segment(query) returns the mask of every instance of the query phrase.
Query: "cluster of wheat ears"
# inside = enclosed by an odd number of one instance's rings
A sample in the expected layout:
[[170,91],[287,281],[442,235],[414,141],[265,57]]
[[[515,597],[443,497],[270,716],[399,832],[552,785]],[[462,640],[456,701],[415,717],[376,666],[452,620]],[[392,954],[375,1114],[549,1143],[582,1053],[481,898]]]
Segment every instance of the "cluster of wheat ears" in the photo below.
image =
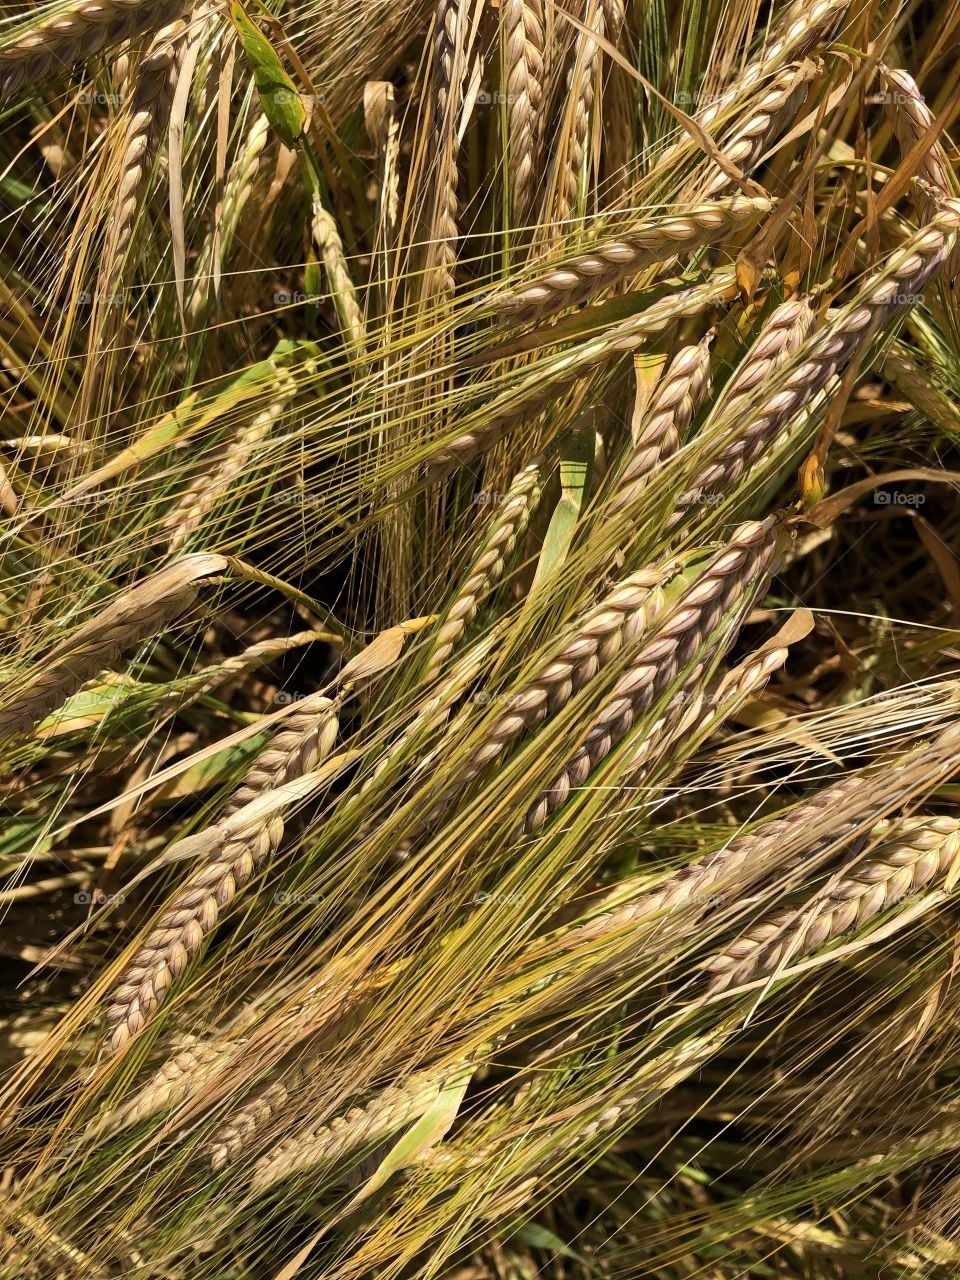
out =
[[945,0],[22,0],[0,18],[0,391],[0,756],[0,1280],[532,1280],[543,1278],[885,1280],[960,1276],[960,464],[960,184],[951,132],[960,114],[960,8]]

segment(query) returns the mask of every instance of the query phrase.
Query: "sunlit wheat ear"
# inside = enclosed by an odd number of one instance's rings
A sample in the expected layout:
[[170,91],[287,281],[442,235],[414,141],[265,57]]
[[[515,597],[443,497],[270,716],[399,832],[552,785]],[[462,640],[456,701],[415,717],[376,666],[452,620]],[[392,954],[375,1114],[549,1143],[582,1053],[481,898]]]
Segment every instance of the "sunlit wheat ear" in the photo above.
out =
[[637,425],[637,433],[625,467],[618,478],[609,502],[604,510],[604,520],[612,520],[632,510],[645,489],[654,468],[674,455],[680,446],[681,439],[710,390],[710,351],[713,335],[712,330],[698,344],[681,348],[667,367]]
[[36,83],[56,75],[66,76],[73,64],[89,58],[104,49],[140,34],[164,27],[190,7],[188,0],[96,0],[61,9],[56,14],[13,36],[0,49],[0,100],[12,98]]
[[429,248],[430,279],[444,296],[451,297],[456,289],[455,275],[458,235],[458,171],[459,141],[458,128],[467,74],[466,44],[470,5],[469,0],[437,0],[434,52],[435,119],[436,160],[435,165],[433,222]]
[[615,237],[601,240],[585,252],[566,258],[516,288],[496,293],[484,304],[484,308],[513,322],[534,321],[581,302],[637,273],[642,268],[706,246],[720,244],[752,226],[773,208],[774,202],[768,198],[737,196],[702,204],[681,211],[650,218],[635,226],[627,227]]
[[754,978],[774,972],[866,922],[917,891],[952,873],[960,853],[960,821],[946,817],[901,824],[901,832],[868,859],[852,867],[848,874],[798,906],[762,920],[708,960],[704,966],[711,976],[711,992],[746,983]]
[[544,464],[538,459],[521,470],[515,477],[501,503],[499,494],[491,495],[496,505],[480,550],[470,568],[469,575],[459,588],[453,603],[446,612],[436,638],[436,646],[429,660],[427,675],[434,676],[447,660],[475,618],[479,607],[500,582],[507,564],[521,541],[541,500]]
[[561,709],[575,693],[582,689],[624,649],[653,628],[665,609],[664,585],[679,572],[680,563],[671,561],[662,566],[641,570],[624,578],[605,598],[585,611],[569,625],[566,636],[554,655],[537,674],[509,696],[510,710],[494,722],[485,733],[483,743],[472,752],[459,775],[461,782],[469,781],[487,767],[513,742]]
[[[568,760],[561,773],[527,813],[526,829],[536,830],[567,801],[571,793],[584,785],[592,772],[630,731],[635,721],[675,681],[703,647],[707,646],[729,613],[741,614],[765,587],[777,557],[777,525],[774,518],[741,526],[721,553],[711,561],[690,587],[683,591],[652,632],[650,638],[631,655],[620,678],[589,723],[582,745]],[[736,632],[731,630],[725,641],[730,644]]]
[[542,0],[507,0],[501,9],[501,18],[509,112],[509,149],[515,222],[522,227],[527,221],[534,203],[538,183],[543,124],[544,20]]
[[159,31],[137,70],[129,118],[126,128],[120,178],[115,196],[101,270],[101,278],[109,290],[113,288],[112,272],[127,248],[133,229],[147,178],[155,159],[155,150],[164,128],[172,95],[172,79],[186,26],[185,22],[179,20]]
[[[221,915],[264,862],[274,853],[284,835],[284,820],[278,813],[216,843],[207,860],[201,863],[174,896],[128,966],[107,1013],[111,1051],[118,1052],[145,1027],[217,923]],[[339,725],[336,704],[319,694],[304,699],[258,758],[227,805],[225,819],[236,814],[254,799],[311,771],[334,747]]]
[[218,1038],[206,1040],[199,1038],[167,1060],[141,1088],[118,1107],[93,1124],[84,1134],[84,1141],[103,1134],[112,1134],[159,1113],[173,1108],[194,1094],[236,1055],[242,1051],[244,1042],[241,1038],[231,1041]]
[[600,366],[640,347],[653,335],[661,333],[680,321],[701,314],[735,297],[738,291],[734,271],[724,269],[715,273],[704,283],[678,289],[630,318],[556,355],[545,358],[511,390],[503,393],[487,405],[476,424],[449,443],[438,446],[425,461],[431,479],[438,479],[493,447],[511,428],[521,425],[558,399],[563,389]]
[[263,154],[271,137],[270,126],[266,116],[261,114],[255,118],[244,139],[239,152],[226,177],[219,224],[208,236],[199,254],[194,273],[194,283],[187,300],[187,316],[192,325],[199,325],[204,318],[214,298],[214,268],[219,254],[221,262],[225,261],[232,245],[242,214],[254,190],[254,185],[264,158]]
[[567,77],[567,96],[555,183],[557,188],[554,220],[562,229],[578,206],[579,189],[583,174],[587,136],[595,95],[600,49],[596,36],[604,37],[605,17],[601,0],[587,0],[584,16],[584,29],[578,30],[573,49],[573,61]]
[[365,328],[356,290],[345,257],[343,243],[335,220],[316,197],[313,203],[311,230],[312,239],[320,252],[327,281],[342,329],[355,356],[362,357],[366,345]]
[[185,557],[159,571],[123,594],[46,655],[43,672],[0,711],[0,738],[13,733],[25,731],[52,711],[89,679],[111,666],[119,656],[146,640],[158,637],[169,624],[195,602],[202,580],[224,572],[228,562],[221,556],[199,554]]
[[[877,69],[885,106],[885,113],[892,119],[902,154],[906,155],[927,132],[934,122],[934,117],[912,76],[904,70],[879,63]],[[920,160],[918,173],[941,197],[949,194],[950,186],[947,174],[947,162],[942,143],[937,138]],[[930,212],[929,201],[923,201],[928,217]]]
[[254,1192],[261,1193],[279,1181],[301,1170],[318,1166],[335,1164],[359,1148],[367,1147],[399,1131],[420,1117],[438,1095],[449,1072],[425,1071],[382,1090],[365,1106],[352,1108],[344,1114],[319,1127],[302,1129],[280,1143],[272,1152],[257,1163],[251,1185]]
[[[808,405],[901,308],[916,303],[923,288],[943,266],[955,242],[960,220],[960,202],[946,199],[934,218],[889,259],[887,265],[872,275],[849,306],[830,308],[817,331],[782,368],[764,374],[772,389],[765,399],[760,399],[761,380],[747,424],[743,422],[746,398],[720,413],[705,437],[705,447],[712,455],[694,473],[690,486],[678,497],[670,525],[678,525],[684,512],[706,494],[733,484],[776,436],[788,421]],[[714,440],[726,440],[715,452],[711,447]]]
[[279,1077],[256,1092],[253,1098],[235,1110],[224,1124],[215,1133],[208,1146],[209,1157],[213,1170],[219,1170],[242,1154],[275,1117],[286,1108],[291,1099],[295,1102],[302,1097],[312,1084],[317,1073],[322,1070],[323,1054],[313,1054],[283,1071]]
[[[810,91],[812,82],[821,69],[814,64],[807,62],[785,68],[752,105],[746,120],[738,120],[719,146],[723,156],[747,175],[756,167],[766,149],[797,117]],[[702,187],[698,185],[697,192],[707,198],[718,195],[731,185],[731,178],[718,166],[713,166],[708,172]]]
[[[296,376],[278,362],[274,362],[274,389],[267,404],[248,423],[241,427],[222,452],[210,471],[197,477],[164,518],[164,530],[169,534],[169,550],[176,551],[203,526],[205,520],[250,462],[260,444],[268,438],[297,394],[299,384]],[[315,362],[307,360],[301,367],[302,373],[315,367]]]

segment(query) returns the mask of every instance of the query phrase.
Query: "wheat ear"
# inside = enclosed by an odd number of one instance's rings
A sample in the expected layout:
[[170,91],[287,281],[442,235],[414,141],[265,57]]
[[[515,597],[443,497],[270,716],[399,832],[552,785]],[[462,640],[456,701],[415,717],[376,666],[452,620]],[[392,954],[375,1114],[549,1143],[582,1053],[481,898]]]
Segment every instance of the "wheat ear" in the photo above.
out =
[[483,743],[472,752],[458,777],[466,783],[493,761],[513,742],[562,708],[574,694],[583,688],[626,647],[651,630],[656,624],[665,607],[663,587],[681,568],[674,560],[660,567],[644,569],[625,578],[602,600],[582,613],[571,625],[553,657],[510,698],[510,709],[487,730]]
[[439,1094],[449,1072],[425,1071],[382,1090],[365,1106],[352,1108],[343,1115],[319,1127],[302,1130],[280,1143],[269,1155],[257,1162],[251,1184],[254,1193],[261,1193],[277,1182],[302,1169],[334,1163],[359,1147],[366,1147],[390,1136],[419,1118]]
[[[881,84],[885,93],[887,114],[892,116],[895,131],[901,151],[905,156],[934,123],[935,119],[912,76],[904,70],[892,68],[880,62],[877,69]],[[919,163],[919,175],[934,188],[940,197],[949,193],[946,156],[939,140],[935,140]]]
[[876,856],[862,863],[837,883],[828,887],[795,909],[777,913],[753,926],[703,965],[712,976],[710,991],[746,984],[755,977],[775,972],[799,954],[809,954],[842,934],[860,926],[914,892],[949,874],[960,855],[960,821],[944,817],[921,822],[878,850]]
[[565,308],[588,300],[594,295],[615,285],[645,267],[706,246],[722,243],[758,221],[774,207],[769,198],[737,195],[725,199],[704,203],[679,213],[652,218],[637,226],[627,228],[617,237],[601,241],[588,251],[562,260],[527,283],[514,289],[495,293],[484,305],[484,309],[518,322],[538,320]]
[[892,256],[887,266],[872,275],[851,305],[829,310],[820,329],[772,379],[772,392],[744,419],[744,407],[735,403],[710,428],[705,438],[708,449],[719,438],[725,442],[695,471],[691,484],[679,498],[669,524],[674,527],[687,509],[707,493],[733,484],[788,422],[805,407],[856,354],[861,351],[900,308],[913,303],[950,254],[960,222],[960,201],[947,199],[933,219]]
[[562,225],[567,222],[576,206],[583,167],[588,129],[595,96],[600,47],[596,36],[603,37],[605,29],[604,9],[599,0],[589,0],[583,29],[578,30],[574,48],[574,60],[568,74],[567,97],[571,114],[569,128],[564,131],[564,144],[558,157],[559,166],[556,205],[556,221]]
[[88,59],[103,49],[142,34],[165,26],[181,15],[190,6],[187,0],[88,0],[72,8],[63,9],[17,36],[0,49],[0,100],[11,98],[27,86],[58,74],[67,75],[74,64]]
[[542,0],[507,0],[501,10],[509,112],[509,149],[515,222],[522,226],[530,214],[535,197],[542,125],[544,65],[544,20]]
[[112,288],[111,272],[129,243],[147,176],[155,158],[154,151],[162,131],[172,96],[172,74],[177,62],[186,25],[181,19],[159,31],[139,66],[129,117],[126,127],[120,179],[114,200],[110,227],[100,275]]
[[298,382],[293,373],[274,361],[275,387],[267,405],[241,428],[223,451],[213,473],[199,474],[164,518],[163,525],[169,536],[169,549],[174,553],[197,531],[240,473],[244,470],[260,443],[268,437],[297,393]]
[[440,478],[489,449],[514,425],[525,422],[555,399],[562,388],[576,381],[598,366],[639,347],[652,335],[662,332],[681,320],[698,315],[736,296],[738,288],[734,271],[725,269],[717,272],[704,282],[665,296],[636,315],[538,365],[512,390],[503,394],[486,406],[482,423],[434,450],[426,461],[431,479]]
[[[751,108],[746,119],[737,121],[730,135],[723,140],[720,149],[724,157],[735,165],[745,174],[749,174],[758,164],[766,147],[796,118],[810,90],[812,78],[820,73],[819,65],[807,62],[789,66],[780,73]],[[731,178],[718,166],[713,164],[708,171],[702,187],[698,184],[698,191],[706,198],[716,196],[731,184]]]
[[105,1133],[113,1134],[161,1111],[171,1109],[195,1093],[219,1070],[243,1049],[245,1041],[240,1039],[225,1043],[222,1039],[195,1039],[192,1043],[167,1060],[142,1087],[119,1107],[92,1125],[83,1135],[84,1142]]
[[697,344],[681,348],[665,371],[640,419],[637,434],[627,464],[619,477],[604,514],[605,521],[612,521],[633,509],[654,468],[674,455],[680,447],[681,439],[710,390],[710,351],[713,335],[712,330]]
[[46,656],[44,672],[0,712],[0,736],[25,731],[52,711],[89,679],[113,664],[120,654],[157,635],[195,602],[201,580],[223,572],[228,562],[221,556],[200,554],[185,557],[159,571],[121,595],[95,618],[81,627]]
[[514,478],[502,506],[492,518],[479,553],[442,622],[428,666],[427,675],[434,676],[446,661],[476,616],[479,606],[497,585],[502,577],[506,564],[514,553],[540,503],[543,479],[543,464],[538,458],[521,470]]
[[276,1114],[285,1109],[290,1099],[298,1097],[319,1071],[322,1064],[322,1054],[312,1054],[287,1070],[260,1090],[247,1102],[233,1113],[215,1133],[208,1144],[208,1152],[213,1169],[218,1170],[237,1158],[248,1146],[258,1132],[262,1132]]
[[[230,837],[216,848],[207,862],[197,868],[165,909],[128,966],[107,1013],[111,1050],[118,1052],[145,1027],[191,959],[197,955],[205,938],[216,926],[223,911],[280,844],[284,830],[283,816],[276,814]],[[311,771],[332,750],[339,729],[335,703],[319,694],[305,698],[262,754],[258,758],[226,806],[224,818],[232,816],[257,797]]]
[[314,197],[311,230],[313,240],[320,251],[328,284],[333,298],[341,327],[356,357],[362,357],[366,343],[364,323],[354,284],[347,265],[343,243],[335,220],[320,202],[319,198]]
[[458,118],[461,110],[466,72],[466,50],[467,0],[437,0],[434,54],[435,107],[437,162],[436,191],[430,251],[441,293],[448,298],[454,294],[458,233]]
[[582,786],[595,768],[630,731],[637,717],[649,708],[657,697],[674,683],[686,667],[711,640],[729,613],[741,613],[765,585],[777,555],[777,522],[772,516],[763,522],[750,522],[737,529],[725,549],[709,563],[693,584],[682,593],[652,632],[651,636],[630,659],[628,665],[590,722],[582,746],[570,757],[560,774],[529,809],[524,823],[528,830],[537,830],[568,798],[572,791]]

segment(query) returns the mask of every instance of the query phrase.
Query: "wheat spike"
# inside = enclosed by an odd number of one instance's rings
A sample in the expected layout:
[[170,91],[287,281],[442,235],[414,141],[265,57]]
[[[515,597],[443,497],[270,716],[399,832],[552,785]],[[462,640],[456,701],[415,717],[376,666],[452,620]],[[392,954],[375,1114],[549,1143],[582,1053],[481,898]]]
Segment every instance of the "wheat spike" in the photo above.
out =
[[74,63],[87,59],[104,49],[144,33],[166,26],[181,15],[190,5],[182,0],[98,0],[89,1],[61,11],[31,27],[0,49],[0,101],[14,97],[25,87],[59,74],[67,74]]
[[[885,98],[886,113],[892,118],[898,142],[905,156],[934,123],[934,117],[912,76],[904,70],[879,63],[877,69]],[[946,196],[949,191],[946,157],[940,140],[935,140],[920,162],[919,175],[934,188],[938,196]]]
[[605,519],[612,521],[634,508],[654,468],[674,455],[679,450],[682,435],[689,427],[697,410],[710,392],[710,351],[713,335],[711,330],[698,344],[681,348],[670,363],[654,391],[638,425],[639,429],[628,460],[605,512]]
[[[786,67],[774,80],[751,109],[748,119],[737,121],[730,135],[719,145],[723,156],[748,175],[758,164],[766,147],[796,118],[810,90],[812,79],[821,72],[817,64],[805,62]],[[731,184],[731,178],[717,165],[712,165],[698,190],[704,198],[714,197]]]
[[167,1060],[141,1088],[120,1106],[93,1124],[84,1134],[85,1141],[104,1133],[113,1134],[161,1111],[171,1109],[194,1093],[237,1054],[242,1051],[245,1041],[241,1039],[226,1042],[219,1038],[201,1039],[193,1036],[191,1043]]
[[435,648],[430,658],[427,675],[434,676],[448,658],[476,616],[479,606],[498,584],[508,561],[515,551],[539,505],[542,492],[542,462],[538,459],[524,468],[515,476],[502,505],[492,518],[481,548],[445,617],[438,633]]
[[799,349],[795,357],[772,379],[773,387],[767,398],[753,409],[745,425],[743,407],[734,402],[707,434],[708,444],[719,438],[726,442],[695,472],[691,485],[678,497],[671,524],[679,523],[683,512],[708,492],[716,491],[735,482],[792,417],[801,411],[859,351],[863,349],[901,307],[914,303],[927,283],[943,265],[953,245],[960,222],[960,201],[947,199],[934,218],[893,255],[886,266],[870,277],[851,305],[829,310],[818,332]]
[[615,238],[601,241],[587,252],[562,260],[527,283],[515,289],[494,294],[483,308],[519,322],[539,320],[569,306],[584,302],[604,289],[608,289],[647,266],[705,246],[720,243],[755,223],[774,207],[769,198],[738,195],[696,206],[680,213],[656,217],[628,229]]
[[313,202],[313,213],[311,227],[312,238],[320,251],[327,279],[343,331],[346,336],[355,355],[362,356],[365,346],[365,328],[354,284],[347,265],[342,240],[335,220],[316,196]]
[[951,872],[960,852],[960,821],[944,817],[908,825],[901,835],[886,845],[833,886],[829,886],[795,909],[784,911],[758,923],[707,961],[704,967],[712,975],[711,992],[745,984],[754,978],[776,971],[800,954],[809,954],[844,933],[859,927],[905,897]]
[[764,521],[741,525],[722,552],[713,559],[690,587],[682,593],[634,656],[590,723],[582,745],[570,758],[557,778],[529,809],[525,822],[527,830],[537,830],[567,800],[571,792],[584,784],[592,771],[629,732],[636,720],[675,680],[712,637],[731,610],[740,613],[764,585],[775,561],[777,547],[776,520],[770,517]]
[[[261,442],[269,436],[296,395],[299,383],[292,372],[274,363],[275,389],[265,407],[257,412],[248,424],[242,427],[223,452],[213,474],[200,474],[190,485],[164,519],[164,528],[169,534],[169,549],[174,553],[200,528],[207,516],[245,468]],[[307,361],[305,368],[314,368],[316,363]]]
[[466,75],[466,35],[468,0],[437,0],[434,58],[436,97],[436,126],[437,170],[433,233],[431,237],[431,261],[435,266],[440,292],[448,298],[454,294],[458,233],[458,124]]
[[184,21],[178,20],[159,31],[138,68],[129,118],[126,125],[120,180],[115,194],[110,226],[100,276],[112,287],[111,272],[128,245],[145,183],[154,158],[154,151],[162,130],[172,95],[172,76],[182,45],[182,36],[187,27]]
[[228,564],[221,555],[191,555],[171,564],[122,594],[96,617],[78,629],[66,640],[55,646],[46,657],[44,672],[0,711],[0,736],[25,731],[44,718],[89,679],[112,665],[120,654],[157,635],[196,600],[201,580],[223,572]]
[[584,22],[586,30],[578,29],[574,50],[574,60],[568,74],[567,85],[567,98],[570,114],[569,127],[564,133],[565,144],[558,157],[559,165],[555,220],[563,226],[570,218],[577,205],[578,193],[583,169],[587,136],[595,96],[600,48],[596,36],[604,37],[605,28],[605,14],[600,0],[589,0]]
[[570,626],[554,657],[531,679],[510,697],[510,710],[489,727],[483,743],[470,755],[460,776],[462,781],[469,781],[501,754],[510,744],[563,707],[576,692],[583,688],[627,646],[648,633],[656,624],[665,607],[663,587],[681,568],[676,561],[659,567],[641,570],[623,579],[604,599],[581,614]]
[[597,366],[639,347],[652,335],[662,332],[681,320],[698,315],[736,296],[738,288],[734,271],[724,269],[713,274],[707,281],[667,295],[634,316],[542,363],[513,390],[499,397],[484,410],[484,423],[434,450],[426,462],[432,479],[440,478],[492,447],[512,425],[526,421],[547,403],[552,402],[563,387],[575,382]]
[[502,9],[502,25],[509,112],[509,149],[513,189],[512,195],[516,221],[522,225],[530,214],[534,201],[538,176],[537,167],[541,143],[544,69],[544,20],[542,0],[507,0]]
[[272,1152],[257,1163],[251,1185],[254,1193],[261,1193],[277,1182],[300,1170],[339,1161],[350,1152],[388,1137],[420,1117],[438,1095],[449,1072],[425,1071],[382,1090],[363,1107],[353,1107],[343,1115],[319,1127],[302,1130],[279,1144]]
[[[107,1013],[112,1051],[118,1052],[145,1027],[191,959],[197,955],[206,936],[215,928],[223,911],[280,844],[284,830],[283,816],[276,814],[226,839],[203,865],[197,868],[165,909],[128,966]],[[318,694],[304,699],[263,753],[259,757],[225,807],[224,819],[232,816],[258,796],[308,772],[333,749],[339,725],[335,704]]]

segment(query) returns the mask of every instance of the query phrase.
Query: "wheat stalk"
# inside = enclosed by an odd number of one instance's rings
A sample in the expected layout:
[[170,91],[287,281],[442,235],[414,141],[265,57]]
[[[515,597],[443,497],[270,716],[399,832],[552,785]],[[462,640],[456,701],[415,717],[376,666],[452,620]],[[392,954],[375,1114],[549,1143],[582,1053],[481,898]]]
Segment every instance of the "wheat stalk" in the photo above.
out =
[[650,637],[629,660],[626,669],[589,723],[583,743],[567,762],[560,774],[527,812],[525,828],[536,831],[568,798],[572,791],[584,785],[591,772],[630,731],[637,717],[650,707],[656,698],[672,685],[731,612],[741,613],[765,584],[777,554],[777,520],[769,518],[762,522],[750,522],[738,528],[725,548],[706,567],[693,584],[683,592],[654,629]]
[[669,364],[640,419],[636,438],[626,465],[619,477],[604,513],[604,519],[612,521],[633,510],[654,468],[674,455],[679,450],[682,435],[689,427],[697,410],[710,391],[710,351],[713,335],[712,330],[697,344],[681,348]]
[[[177,979],[219,921],[220,915],[279,845],[284,833],[283,817],[279,813],[239,831],[214,848],[212,855],[190,875],[140,946],[126,970],[107,1013],[112,1052],[119,1051],[146,1026]],[[317,693],[305,699],[258,758],[225,807],[224,820],[236,814],[252,800],[310,772],[333,749],[339,726],[336,704]]]
[[521,470],[514,478],[500,508],[492,518],[481,548],[442,623],[428,665],[427,676],[435,676],[475,618],[480,604],[494,589],[502,577],[506,564],[515,551],[539,505],[542,494],[543,463],[538,459]]
[[756,924],[705,962],[704,968],[712,977],[709,990],[716,991],[747,983],[755,977],[775,972],[799,954],[810,954],[842,934],[860,926],[906,897],[951,872],[960,852],[960,821],[944,817],[907,824],[901,835],[885,845],[872,857],[795,909],[778,913]]
[[530,213],[534,201],[538,176],[537,165],[541,142],[544,68],[544,20],[542,0],[507,0],[502,7],[502,25],[509,113],[509,151],[511,167],[513,207],[517,223],[522,225]]
[[483,308],[518,322],[538,320],[574,304],[581,303],[636,273],[642,268],[706,246],[721,243],[755,223],[773,208],[773,201],[765,197],[736,196],[704,203],[678,213],[662,215],[628,228],[615,238],[602,240],[587,252],[564,259],[517,288],[496,293],[486,301]]
[[75,63],[86,60],[103,49],[133,37],[165,26],[181,15],[190,5],[182,0],[88,0],[72,8],[62,9],[13,38],[0,49],[0,100],[11,98],[25,87],[58,74],[66,75]]
[[201,581],[224,571],[228,564],[222,556],[199,554],[185,557],[152,575],[143,582],[120,595],[115,602],[52,649],[45,659],[45,670],[0,711],[0,737],[26,730],[44,718],[89,679],[113,664],[120,654],[157,635],[195,602]]
[[[886,110],[893,120],[896,136],[902,152],[905,156],[933,125],[935,119],[912,76],[905,70],[888,66],[881,62],[876,68],[886,97]],[[941,197],[949,193],[950,186],[947,175],[947,160],[941,143],[935,139],[920,161],[919,175],[934,188],[937,195]]]

